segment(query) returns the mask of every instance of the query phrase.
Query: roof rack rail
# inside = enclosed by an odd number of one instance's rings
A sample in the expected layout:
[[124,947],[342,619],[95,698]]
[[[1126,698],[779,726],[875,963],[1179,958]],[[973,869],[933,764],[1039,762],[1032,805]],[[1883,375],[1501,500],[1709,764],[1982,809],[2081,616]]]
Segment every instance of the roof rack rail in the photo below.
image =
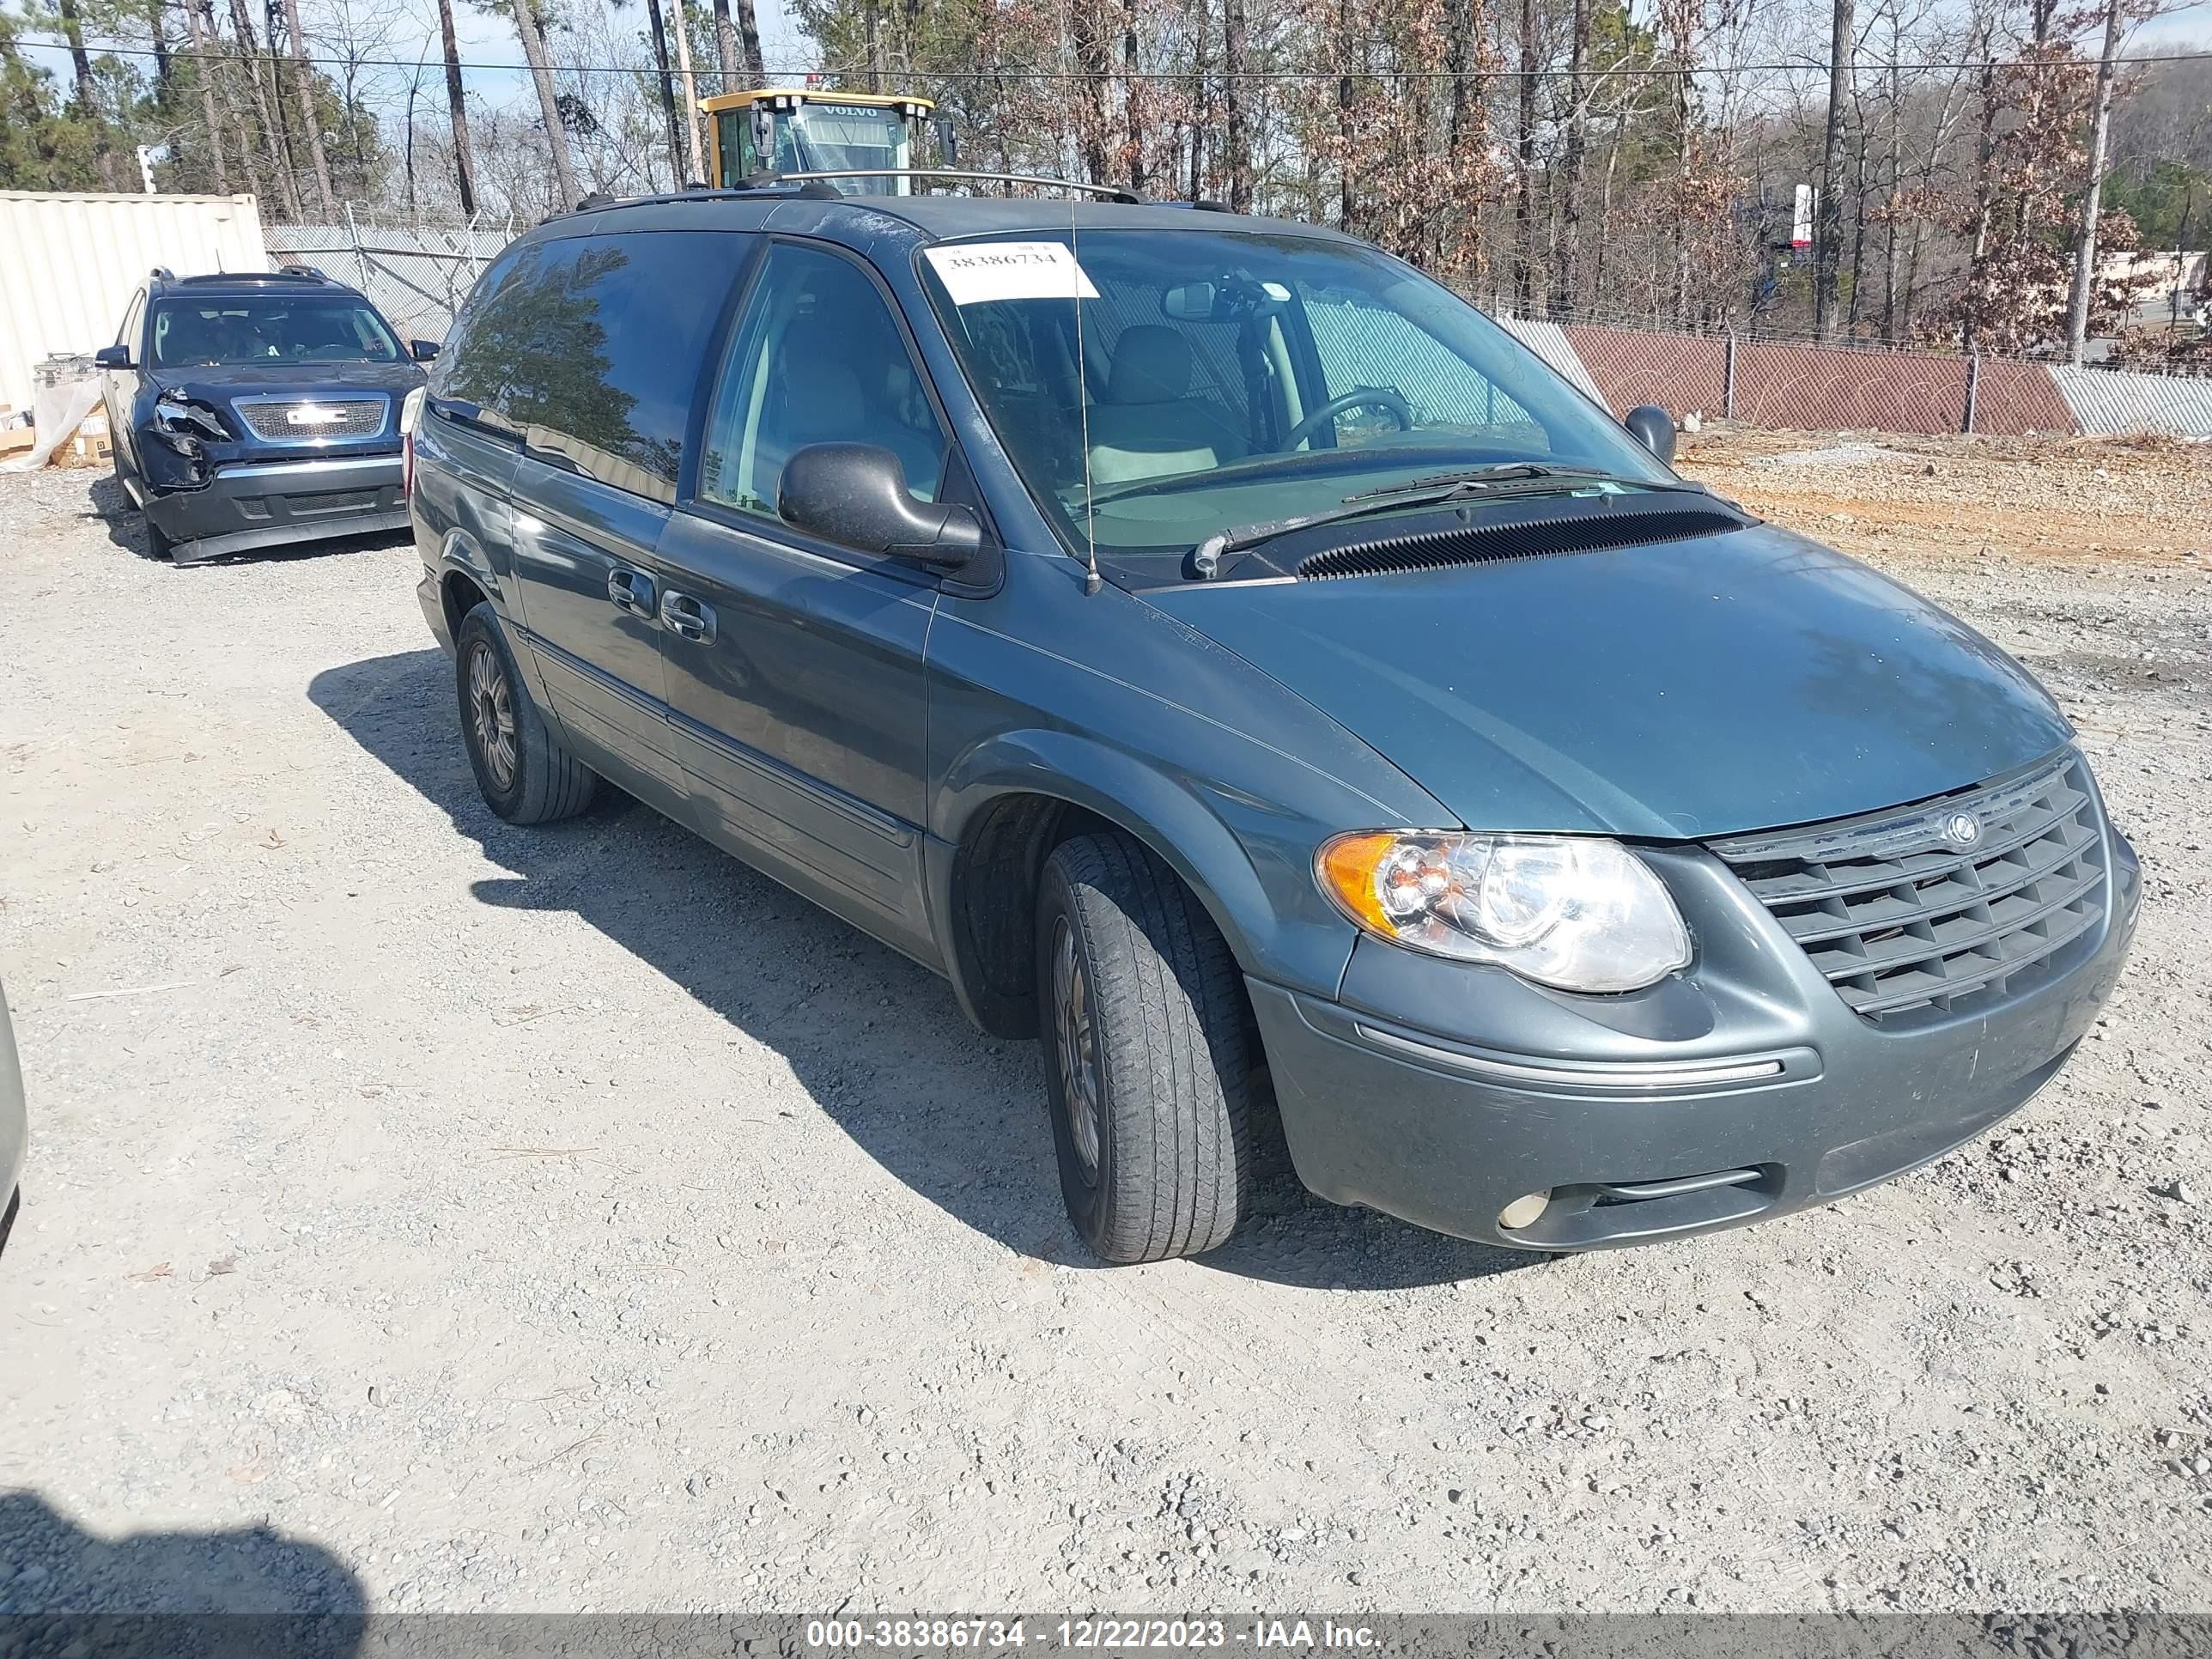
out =
[[173,272],[167,267],[161,265],[155,265],[151,269],[149,280],[166,282],[173,282],[176,280]]
[[852,169],[822,169],[754,174],[743,182],[745,189],[849,179],[927,179],[1021,185],[1061,190],[1093,196],[1119,204],[1142,204],[1144,198],[1120,187],[1085,183],[1039,175],[939,168],[859,168]]
[[280,274],[307,277],[320,281],[330,280],[321,269],[299,263],[287,263],[279,267]]

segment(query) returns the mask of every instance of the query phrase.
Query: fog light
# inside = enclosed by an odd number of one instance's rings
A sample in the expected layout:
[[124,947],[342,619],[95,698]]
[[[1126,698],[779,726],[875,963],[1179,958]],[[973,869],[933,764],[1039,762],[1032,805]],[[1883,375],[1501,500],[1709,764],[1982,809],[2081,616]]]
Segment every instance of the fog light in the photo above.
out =
[[1521,1196],[1508,1205],[1498,1213],[1498,1224],[1503,1230],[1519,1230],[1530,1225],[1540,1217],[1547,1207],[1551,1198],[1550,1188]]

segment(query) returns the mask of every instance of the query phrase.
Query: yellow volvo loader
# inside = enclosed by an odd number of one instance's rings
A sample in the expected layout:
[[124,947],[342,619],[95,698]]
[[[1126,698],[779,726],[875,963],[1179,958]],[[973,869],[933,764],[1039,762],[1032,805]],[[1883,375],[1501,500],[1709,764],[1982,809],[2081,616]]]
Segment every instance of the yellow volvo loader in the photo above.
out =
[[[859,174],[826,180],[846,194],[909,194],[912,179],[897,175],[915,167],[915,138],[935,111],[932,100],[908,95],[779,88],[763,88],[705,98],[699,106],[709,118],[709,186],[727,189],[763,173]],[[957,155],[949,118],[937,118],[934,124],[938,166],[957,167]]]

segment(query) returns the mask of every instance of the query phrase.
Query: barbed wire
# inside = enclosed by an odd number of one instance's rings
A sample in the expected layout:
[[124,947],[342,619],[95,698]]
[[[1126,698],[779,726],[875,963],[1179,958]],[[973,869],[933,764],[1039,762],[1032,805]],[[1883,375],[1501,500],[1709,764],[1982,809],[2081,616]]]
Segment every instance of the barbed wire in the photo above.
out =
[[[908,68],[896,72],[908,82],[1035,82],[1234,80],[1245,82],[1334,82],[1347,78],[1342,69],[1226,71],[1194,67],[1177,70],[1121,70],[1097,74],[1085,71],[1007,68]],[[1486,66],[1479,78],[1490,82],[1565,78],[1579,73],[1584,79],[1699,77],[1762,73],[1830,72],[1826,60],[1809,57],[1793,60],[1697,66],[1668,65],[1522,69]],[[87,43],[87,52],[104,55],[214,63],[259,64],[276,59],[321,68],[425,70],[442,60],[307,54],[304,58],[272,48],[253,51],[173,47],[158,53],[152,47]],[[1848,72],[1883,76],[2008,70],[2094,71],[2094,58],[1985,58],[1896,64],[1880,62],[1848,65]],[[555,74],[659,76],[659,67],[568,63],[544,66]],[[2212,61],[2212,49],[2120,56],[2112,61],[2119,67]],[[1465,73],[1447,69],[1401,69],[1381,71],[1352,71],[1352,79],[1450,80]],[[778,65],[764,67],[763,76],[860,76],[869,72],[866,66]],[[461,62],[463,71],[535,73],[527,63]],[[57,51],[69,50],[66,42],[40,40],[24,44]]]

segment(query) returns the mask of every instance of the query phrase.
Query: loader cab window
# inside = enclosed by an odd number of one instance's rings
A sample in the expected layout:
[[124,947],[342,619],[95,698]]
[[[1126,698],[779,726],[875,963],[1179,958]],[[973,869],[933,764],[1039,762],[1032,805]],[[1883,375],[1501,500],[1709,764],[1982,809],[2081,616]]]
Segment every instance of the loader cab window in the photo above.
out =
[[[856,169],[902,169],[912,166],[908,125],[896,109],[809,101],[771,115],[773,138],[769,153],[763,155],[755,144],[750,109],[725,110],[716,115],[720,187],[732,187],[749,174],[763,171],[782,173]],[[896,194],[903,181],[888,179],[853,179],[830,181],[842,193],[850,195]]]

